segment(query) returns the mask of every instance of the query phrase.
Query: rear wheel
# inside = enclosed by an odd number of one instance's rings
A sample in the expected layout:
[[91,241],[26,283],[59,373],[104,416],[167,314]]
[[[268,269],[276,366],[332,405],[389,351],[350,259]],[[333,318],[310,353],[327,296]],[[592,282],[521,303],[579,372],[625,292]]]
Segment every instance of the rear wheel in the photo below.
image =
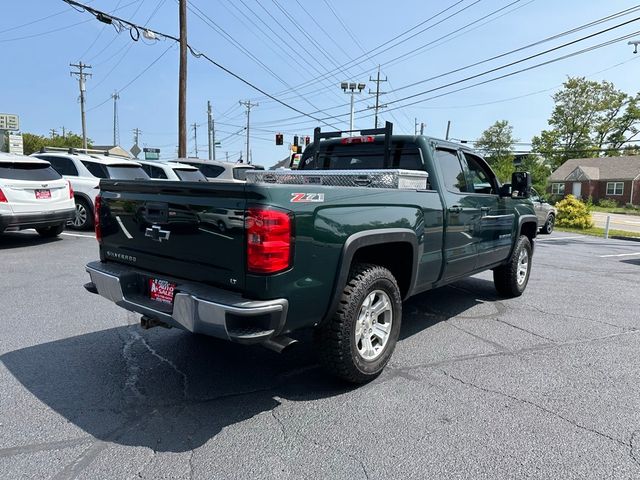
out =
[[355,383],[365,383],[374,379],[381,373],[389,360],[395,348],[400,330],[402,311],[401,295],[396,281],[390,271],[382,267],[369,264],[358,264],[352,268],[348,282],[344,289],[335,315],[321,326],[317,334],[317,340],[321,361],[329,372],[345,380]]
[[73,229],[78,230],[85,230],[91,228],[93,225],[92,213],[92,209],[88,201],[80,197],[75,197],[75,215],[69,226]]
[[497,291],[502,295],[508,297],[516,297],[521,295],[526,288],[530,274],[532,255],[532,248],[528,237],[523,235],[519,237],[511,256],[506,264],[494,269],[493,272],[494,283]]
[[48,227],[36,228],[37,233],[44,238],[51,238],[59,236],[65,228],[65,224],[60,224],[60,225]]
[[541,233],[546,234],[550,234],[553,232],[555,220],[555,216],[551,213],[547,218],[547,219],[541,230]]

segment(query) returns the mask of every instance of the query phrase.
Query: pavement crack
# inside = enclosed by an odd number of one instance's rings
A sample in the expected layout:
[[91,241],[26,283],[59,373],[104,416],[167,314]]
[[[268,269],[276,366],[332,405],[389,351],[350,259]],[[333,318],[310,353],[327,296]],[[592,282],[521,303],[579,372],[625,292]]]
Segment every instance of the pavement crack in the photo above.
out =
[[161,362],[166,364],[176,372],[182,379],[183,398],[188,399],[188,378],[187,374],[177,367],[177,366],[174,362],[158,353],[146,340],[140,333],[134,330],[135,331],[130,332],[135,339],[140,341],[145,348],[149,351],[149,353]]
[[445,321],[444,323],[449,326],[465,333],[479,340],[492,346],[502,352],[509,352],[512,351],[503,345],[485,338],[479,335],[473,333],[449,321]]
[[632,448],[632,441],[628,443],[592,428],[581,424],[543,406],[529,400],[520,398],[497,390],[490,389],[462,379],[442,369],[439,370],[446,376],[466,386],[488,393],[498,395],[512,400],[521,404],[527,405],[560,419],[565,422],[577,428],[594,434],[627,448]]
[[125,382],[125,388],[128,388],[138,400],[144,399],[145,397],[143,393],[138,388],[137,384],[140,371],[140,367],[137,362],[134,354],[132,348],[138,339],[134,334],[138,334],[130,328],[127,330],[129,334],[128,338],[123,340],[123,345],[121,353],[124,360],[127,372]]
[[103,450],[107,448],[108,444],[106,442],[96,441],[86,448],[74,461],[67,465],[52,478],[52,480],[71,480],[75,478],[86,468],[93,463]]
[[629,444],[630,451],[629,452],[630,456],[635,463],[639,466],[640,466],[640,458],[639,458],[637,453],[636,452],[636,437],[640,432],[640,430],[635,430],[631,435],[630,437]]
[[51,451],[74,447],[77,446],[88,443],[92,443],[96,440],[90,436],[80,437],[80,438],[65,440],[47,442],[4,448],[0,449],[0,458],[14,456],[14,455],[34,453],[41,451]]
[[284,443],[288,442],[288,437],[284,424],[281,419],[277,416],[276,411],[277,407],[274,407],[274,408],[270,410],[271,415],[275,420],[278,424],[282,434],[283,440],[286,442]]
[[548,341],[553,343],[557,343],[555,340],[545,336],[536,333],[521,327],[512,324],[506,321],[499,318],[494,318],[493,320],[500,323],[507,325],[513,328],[521,331],[531,335]]

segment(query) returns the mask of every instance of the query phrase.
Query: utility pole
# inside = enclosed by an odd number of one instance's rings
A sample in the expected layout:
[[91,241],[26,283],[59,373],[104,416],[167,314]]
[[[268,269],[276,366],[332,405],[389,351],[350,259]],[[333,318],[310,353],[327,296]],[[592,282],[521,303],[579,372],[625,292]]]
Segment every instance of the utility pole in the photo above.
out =
[[418,122],[416,117],[414,117],[414,135],[418,135]]
[[134,130],[133,128],[134,138],[134,145],[131,150],[132,153],[134,153],[134,157],[137,159],[140,152],[141,151],[138,144],[139,140],[139,136],[142,132],[139,128],[135,128]]
[[213,154],[212,131],[212,116],[211,105],[210,101],[207,101],[207,106],[208,128],[208,158],[209,160],[213,160]]
[[187,67],[187,0],[179,0],[179,28],[180,34],[179,38],[180,42],[179,83],[178,122],[178,156],[181,158],[187,158],[187,135],[186,112]]
[[79,82],[80,95],[81,113],[82,130],[83,144],[83,148],[86,149],[87,147],[86,123],[85,114],[85,101],[86,81],[86,77],[91,77],[92,75],[85,72],[83,70],[93,68],[89,65],[83,64],[80,60],[78,64],[70,64],[70,67],[76,68],[78,70],[70,72],[70,75],[77,75]]
[[192,126],[192,127],[194,131],[194,135],[195,151],[195,157],[198,158],[198,152],[197,133],[197,127],[198,127],[197,123],[193,123]]
[[[363,83],[345,82],[341,82],[340,86],[344,93],[351,95],[350,108],[350,132],[354,131],[354,97],[355,93],[360,94],[367,85]],[[353,136],[353,133],[350,133],[350,136]],[[356,89],[358,90],[356,93]]]
[[51,129],[49,130],[50,134],[50,138],[54,138],[57,134],[57,131],[55,129]]
[[450,131],[451,122],[450,119],[447,123],[447,126],[445,139],[447,140],[449,139],[449,135]]
[[[370,77],[369,81],[372,81],[376,83],[376,89],[375,94],[376,102],[374,107],[367,107],[375,109],[375,128],[378,128],[378,112],[380,108],[386,107],[386,105],[379,105],[379,99],[380,95],[387,92],[380,92],[380,83],[388,81],[387,77],[383,80],[380,79],[380,66],[378,66],[377,79],[374,79]],[[369,94],[374,94],[370,88],[369,90]]]
[[61,127],[62,133],[62,138],[64,139],[66,135],[66,131],[64,126]]
[[116,146],[119,144],[119,132],[118,121],[117,106],[117,102],[120,97],[116,90],[111,96],[114,101],[113,120],[113,145]]
[[423,135],[424,134],[424,130],[425,126],[424,122],[421,122],[420,125],[420,135]]
[[246,155],[247,163],[250,163],[249,150],[250,152],[250,112],[251,108],[259,106],[258,103],[253,104],[249,101],[239,101],[239,103],[247,108],[247,124],[246,131],[247,129],[246,146]]

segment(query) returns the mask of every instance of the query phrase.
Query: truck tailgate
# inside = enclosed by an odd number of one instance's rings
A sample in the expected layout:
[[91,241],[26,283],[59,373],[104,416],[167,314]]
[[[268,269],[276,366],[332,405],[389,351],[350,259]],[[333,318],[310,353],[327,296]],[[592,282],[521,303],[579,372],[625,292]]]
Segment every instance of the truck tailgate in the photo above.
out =
[[100,226],[102,235],[100,250],[102,260],[129,264],[151,272],[219,286],[232,290],[242,291],[245,280],[244,216],[246,201],[244,184],[136,181],[117,181],[103,180],[100,185],[101,193]]

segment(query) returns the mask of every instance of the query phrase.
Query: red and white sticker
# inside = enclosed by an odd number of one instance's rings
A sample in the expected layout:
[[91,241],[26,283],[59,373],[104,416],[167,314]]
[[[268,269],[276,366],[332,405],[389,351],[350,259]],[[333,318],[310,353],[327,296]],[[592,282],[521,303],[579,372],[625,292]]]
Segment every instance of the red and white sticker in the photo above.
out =
[[321,203],[325,201],[324,193],[291,193],[291,197],[290,202],[293,203]]
[[149,295],[151,299],[165,303],[173,304],[173,298],[176,285],[165,280],[157,279],[149,279]]

